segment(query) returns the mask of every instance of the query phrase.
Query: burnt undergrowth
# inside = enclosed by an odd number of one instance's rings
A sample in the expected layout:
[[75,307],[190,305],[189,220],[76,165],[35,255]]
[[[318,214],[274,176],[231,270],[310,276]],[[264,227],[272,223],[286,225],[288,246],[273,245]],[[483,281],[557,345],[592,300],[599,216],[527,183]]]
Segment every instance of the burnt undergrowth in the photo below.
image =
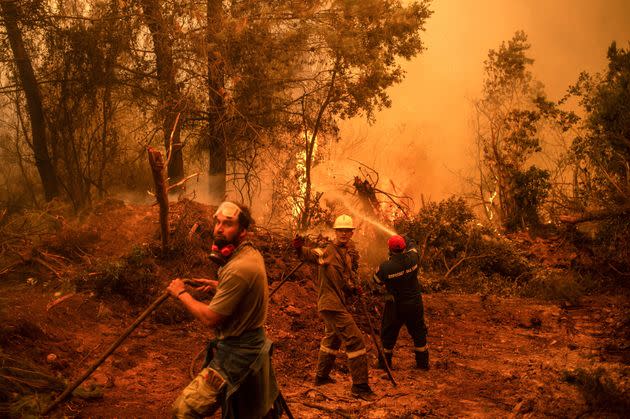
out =
[[396,219],[395,228],[416,241],[420,255],[420,280],[425,292],[453,291],[458,292],[524,296],[543,300],[565,302],[575,306],[585,294],[605,291],[620,285],[627,289],[628,282],[620,269],[626,269],[624,256],[627,251],[627,224],[617,220],[616,229],[611,227],[601,228],[594,239],[586,240],[583,235],[575,230],[547,228],[544,235],[537,236],[530,232],[524,231],[506,235],[481,223],[463,198],[452,197],[440,202],[432,202],[426,205],[413,217]]

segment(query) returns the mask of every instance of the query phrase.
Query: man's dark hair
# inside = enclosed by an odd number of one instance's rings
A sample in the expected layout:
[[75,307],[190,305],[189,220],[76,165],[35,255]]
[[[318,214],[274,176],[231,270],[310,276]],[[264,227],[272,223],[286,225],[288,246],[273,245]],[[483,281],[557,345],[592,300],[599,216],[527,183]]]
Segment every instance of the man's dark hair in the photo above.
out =
[[238,221],[240,228],[244,230],[248,230],[250,226],[254,224],[253,217],[252,219],[250,208],[240,203],[234,203],[239,207],[241,211],[239,213],[238,217]]

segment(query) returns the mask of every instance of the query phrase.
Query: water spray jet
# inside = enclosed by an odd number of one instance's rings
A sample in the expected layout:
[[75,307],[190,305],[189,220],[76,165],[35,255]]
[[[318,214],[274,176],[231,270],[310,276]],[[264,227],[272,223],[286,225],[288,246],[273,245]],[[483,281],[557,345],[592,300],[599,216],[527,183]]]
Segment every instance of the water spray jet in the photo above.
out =
[[391,229],[385,226],[381,223],[353,209],[353,205],[344,197],[340,195],[339,197],[342,202],[346,208],[353,216],[358,217],[365,221],[369,223],[383,232],[388,234],[391,236],[399,234]]

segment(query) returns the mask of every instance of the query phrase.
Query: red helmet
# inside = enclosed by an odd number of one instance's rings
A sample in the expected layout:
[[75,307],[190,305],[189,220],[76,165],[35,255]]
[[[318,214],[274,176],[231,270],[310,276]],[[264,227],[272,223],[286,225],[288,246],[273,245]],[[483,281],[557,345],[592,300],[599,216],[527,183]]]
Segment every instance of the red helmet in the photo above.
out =
[[389,250],[395,252],[399,252],[403,251],[406,247],[406,243],[404,238],[402,236],[398,235],[394,235],[388,239],[388,246]]

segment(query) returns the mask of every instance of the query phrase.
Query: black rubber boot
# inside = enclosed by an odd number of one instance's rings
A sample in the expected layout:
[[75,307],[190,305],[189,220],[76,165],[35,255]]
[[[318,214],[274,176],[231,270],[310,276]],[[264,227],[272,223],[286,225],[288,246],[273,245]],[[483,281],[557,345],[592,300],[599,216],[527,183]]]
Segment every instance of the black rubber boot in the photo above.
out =
[[362,399],[366,401],[374,401],[377,397],[370,387],[366,382],[361,384],[353,384],[351,388],[351,392],[354,397]]
[[429,370],[429,356],[428,349],[427,351],[419,352],[415,352],[416,365],[416,369]]
[[322,377],[318,376],[316,376],[314,384],[315,386],[319,386],[329,384],[333,384],[337,381],[329,376]]
[[[386,353],[385,356],[385,360],[390,369],[392,369],[392,360],[393,354],[391,353]],[[377,369],[385,370],[386,369],[383,360],[384,362],[383,358],[379,356],[378,362]]]

